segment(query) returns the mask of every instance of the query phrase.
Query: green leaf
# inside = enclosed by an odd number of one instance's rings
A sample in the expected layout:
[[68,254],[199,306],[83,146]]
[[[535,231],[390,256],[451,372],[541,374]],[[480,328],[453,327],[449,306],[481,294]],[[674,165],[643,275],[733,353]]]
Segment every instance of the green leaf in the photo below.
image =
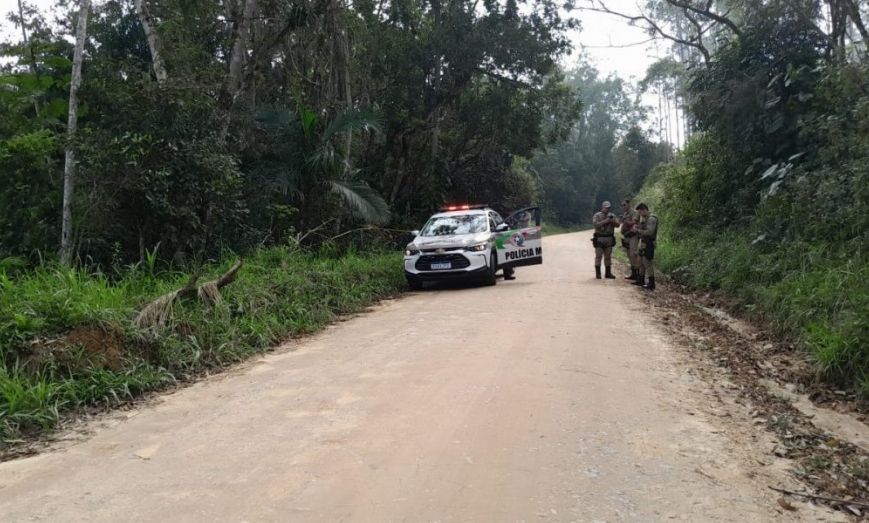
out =
[[775,164],[770,167],[761,175],[761,179],[765,179],[777,173],[777,172],[779,168],[779,164]]
[[302,126],[305,137],[310,141],[314,135],[316,124],[318,120],[316,113],[300,105],[299,108],[299,114],[301,118]]
[[45,64],[56,69],[61,70],[69,70],[72,66],[72,62],[68,58],[61,56],[49,56],[43,60]]
[[22,89],[26,91],[36,91],[39,87],[39,80],[37,76],[30,73],[20,73],[13,76],[13,82],[17,85]]
[[68,99],[56,98],[50,101],[43,109],[43,113],[46,117],[59,119],[66,115],[68,110]]
[[328,182],[332,191],[343,199],[354,216],[370,224],[383,224],[389,221],[390,214],[388,205],[380,195],[365,183],[359,182],[348,182],[332,180]]
[[359,131],[364,131],[381,132],[383,128],[383,118],[380,112],[372,109],[352,109],[341,112],[327,127],[323,134],[322,138],[324,141],[330,139],[335,135]]
[[766,134],[773,134],[777,132],[783,128],[785,123],[784,116],[778,115],[773,121],[766,129]]

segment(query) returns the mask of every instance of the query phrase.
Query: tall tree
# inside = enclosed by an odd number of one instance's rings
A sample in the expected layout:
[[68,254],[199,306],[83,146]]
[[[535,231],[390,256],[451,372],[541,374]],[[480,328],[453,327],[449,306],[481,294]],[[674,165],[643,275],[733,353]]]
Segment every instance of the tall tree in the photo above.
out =
[[135,0],[135,6],[136,12],[146,37],[150,52],[152,61],[152,67],[158,83],[162,84],[167,80],[168,75],[163,58],[161,41],[148,7],[147,0]]
[[69,94],[67,132],[67,142],[65,148],[64,181],[62,216],[62,230],[60,256],[62,264],[71,265],[73,253],[72,216],[72,209],[74,197],[76,161],[75,154],[75,143],[78,120],[78,92],[82,79],[82,69],[83,53],[87,30],[87,22],[90,6],[90,0],[80,0],[76,30],[76,37]]

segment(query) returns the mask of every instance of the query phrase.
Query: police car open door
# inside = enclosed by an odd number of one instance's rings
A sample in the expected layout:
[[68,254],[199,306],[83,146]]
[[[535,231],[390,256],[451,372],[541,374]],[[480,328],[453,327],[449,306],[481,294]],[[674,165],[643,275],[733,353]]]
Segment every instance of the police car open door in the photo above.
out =
[[514,267],[543,264],[542,248],[541,212],[539,207],[533,206],[514,211],[505,221],[508,227],[506,231],[500,232],[496,238],[496,248],[499,267]]

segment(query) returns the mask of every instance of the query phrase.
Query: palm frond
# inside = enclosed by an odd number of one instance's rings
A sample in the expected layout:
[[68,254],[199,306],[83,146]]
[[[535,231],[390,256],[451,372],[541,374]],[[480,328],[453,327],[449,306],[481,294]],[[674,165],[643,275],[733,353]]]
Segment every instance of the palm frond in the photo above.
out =
[[378,193],[365,183],[348,181],[330,180],[329,184],[332,191],[343,199],[354,216],[370,224],[383,224],[389,221],[390,215],[388,204]]
[[349,109],[338,114],[329,124],[324,131],[321,138],[323,141],[327,141],[337,134],[343,134],[349,132],[363,131],[380,132],[384,126],[382,113],[375,109]]
[[316,130],[318,120],[319,120],[315,112],[300,104],[298,110],[304,133],[307,140],[312,141]]
[[332,145],[327,143],[323,145],[313,152],[306,160],[307,166],[312,172],[321,173],[322,178],[329,178],[342,170],[342,159],[336,150]]
[[250,173],[257,189],[272,191],[279,193],[286,196],[298,197],[302,189],[302,185],[304,174],[301,168],[297,162],[278,161],[269,159],[263,159]]
[[301,194],[302,173],[297,169],[290,168],[280,172],[274,181],[277,188],[285,195],[290,195],[294,197],[299,197]]

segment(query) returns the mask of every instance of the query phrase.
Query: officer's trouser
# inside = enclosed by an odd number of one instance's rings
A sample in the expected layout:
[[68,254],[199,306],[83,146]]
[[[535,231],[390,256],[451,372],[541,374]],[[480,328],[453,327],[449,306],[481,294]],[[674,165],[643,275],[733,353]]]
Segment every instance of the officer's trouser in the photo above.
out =
[[642,262],[640,258],[639,251],[639,247],[640,239],[637,235],[627,238],[628,247],[627,252],[630,264],[632,268],[638,269],[642,266]]
[[644,274],[646,278],[654,278],[655,276],[654,260],[643,256],[641,258],[643,274]]
[[640,255],[641,261],[641,273],[647,278],[654,278],[655,276],[654,262],[656,247],[656,239],[645,239],[643,242],[642,254]]
[[604,259],[604,265],[608,267],[611,266],[611,262],[613,247],[609,246],[610,247],[599,247],[595,248],[595,265],[598,266],[601,264],[601,260]]

